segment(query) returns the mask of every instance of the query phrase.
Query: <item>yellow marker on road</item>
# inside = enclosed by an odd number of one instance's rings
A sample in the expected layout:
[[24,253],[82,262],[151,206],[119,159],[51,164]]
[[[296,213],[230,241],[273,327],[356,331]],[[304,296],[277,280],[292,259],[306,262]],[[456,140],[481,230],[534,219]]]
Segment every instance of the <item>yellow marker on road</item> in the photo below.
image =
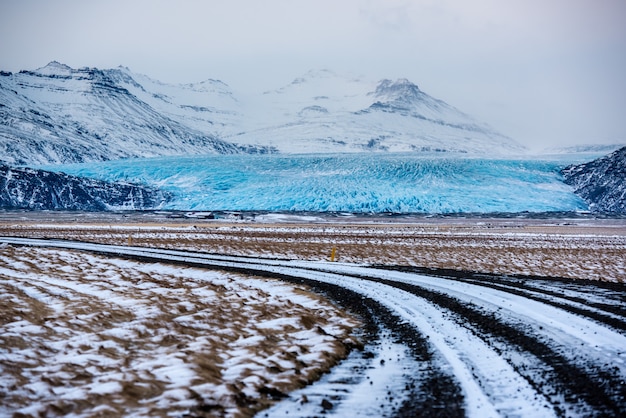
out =
[[331,262],[335,262],[336,256],[336,247],[333,247],[331,251],[331,256],[330,260]]

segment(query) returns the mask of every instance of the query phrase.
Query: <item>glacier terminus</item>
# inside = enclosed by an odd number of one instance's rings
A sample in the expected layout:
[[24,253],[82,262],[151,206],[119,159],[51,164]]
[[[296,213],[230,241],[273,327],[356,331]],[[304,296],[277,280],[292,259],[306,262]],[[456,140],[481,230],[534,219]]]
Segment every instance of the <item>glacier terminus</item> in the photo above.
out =
[[381,154],[362,154],[244,155],[216,155],[125,160],[46,167],[57,169],[72,175],[114,182],[134,182],[163,190],[173,197],[161,209],[180,210],[300,211],[374,213],[386,212],[425,213],[545,212],[587,210],[587,204],[562,182],[560,171],[565,165],[562,161],[443,157],[437,154],[419,156],[393,153]]

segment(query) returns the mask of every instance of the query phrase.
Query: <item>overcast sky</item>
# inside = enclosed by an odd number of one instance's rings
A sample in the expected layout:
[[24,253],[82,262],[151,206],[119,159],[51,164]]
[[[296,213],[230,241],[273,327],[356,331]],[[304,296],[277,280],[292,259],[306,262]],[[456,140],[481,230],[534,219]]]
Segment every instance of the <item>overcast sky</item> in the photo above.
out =
[[213,78],[224,81],[236,90],[264,90],[281,87],[309,70],[326,68],[375,80],[383,78],[408,78],[430,95],[443,100],[530,147],[587,143],[626,143],[626,0],[235,0],[101,0],[0,0],[0,70],[11,71],[40,68],[54,59],[75,68],[84,67],[112,68],[121,65],[164,82],[187,83]]

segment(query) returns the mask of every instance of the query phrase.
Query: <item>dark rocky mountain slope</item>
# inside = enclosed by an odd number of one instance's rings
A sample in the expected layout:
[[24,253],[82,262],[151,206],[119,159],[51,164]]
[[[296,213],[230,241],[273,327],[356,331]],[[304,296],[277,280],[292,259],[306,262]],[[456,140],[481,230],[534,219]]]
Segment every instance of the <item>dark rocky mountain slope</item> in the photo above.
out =
[[591,211],[611,213],[626,213],[626,146],[609,155],[584,164],[568,166],[562,172],[566,183],[574,187],[574,192],[580,196],[589,204]]
[[140,210],[157,208],[167,201],[169,197],[166,193],[152,188],[126,183],[112,183],[91,179],[81,178],[65,174],[27,168],[14,168],[4,165],[0,165],[0,209],[67,210],[98,211],[107,210]]

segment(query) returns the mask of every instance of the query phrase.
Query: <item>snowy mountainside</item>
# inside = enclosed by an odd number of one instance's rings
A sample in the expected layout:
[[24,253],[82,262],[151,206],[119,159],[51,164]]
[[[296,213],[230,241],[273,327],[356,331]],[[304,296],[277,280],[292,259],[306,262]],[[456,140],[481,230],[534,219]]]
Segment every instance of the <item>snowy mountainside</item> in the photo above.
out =
[[588,202],[591,210],[600,212],[619,213],[626,213],[626,146],[608,155],[584,164],[567,166],[562,172],[566,183],[574,187],[574,192]]
[[519,153],[524,150],[522,146],[442,101],[434,98],[421,91],[418,86],[405,79],[370,82],[357,77],[349,77],[338,75],[328,70],[310,72],[277,90],[265,92],[257,101],[253,114],[244,129],[226,137],[234,142],[249,143],[255,140],[265,144],[270,143],[284,152],[298,153],[379,151],[402,152],[444,151],[486,155]]
[[225,127],[238,124],[243,117],[241,110],[241,103],[231,88],[221,81],[210,79],[197,83],[175,85],[163,83],[141,74],[135,74],[125,67],[120,67],[112,74],[116,77],[116,81],[136,97],[164,115],[180,122],[186,126],[201,132],[205,132],[218,137]]
[[447,151],[488,155],[519,153],[523,149],[520,145],[444,102],[429,96],[408,80],[370,82],[361,78],[341,76],[327,70],[312,71],[281,88],[260,94],[238,93],[222,81],[209,79],[199,83],[174,85],[160,82],[122,67],[104,70],[93,68],[73,69],[56,61],[42,68],[16,73],[0,72],[0,162],[23,165],[82,162],[175,155],[184,155],[281,152],[288,153],[386,151]]
[[[73,69],[57,62],[53,62],[35,71],[24,71],[14,74],[4,72],[0,74],[0,159],[6,163],[23,165],[36,164],[98,161],[132,157],[149,157],[167,155],[254,152],[268,152],[265,147],[241,146],[219,139],[214,133],[197,126],[189,126],[186,119],[152,106],[133,93],[142,92],[144,97],[149,96],[166,103],[167,97],[157,91],[149,92],[133,79],[132,73],[125,69],[100,70],[95,68]],[[191,108],[188,113],[197,112]]]
[[123,182],[107,182],[98,180],[81,178],[65,174],[27,168],[14,168],[4,165],[0,165],[0,208],[5,209],[67,210],[99,211],[106,210],[141,210],[157,208],[168,200],[169,195],[156,189]]

